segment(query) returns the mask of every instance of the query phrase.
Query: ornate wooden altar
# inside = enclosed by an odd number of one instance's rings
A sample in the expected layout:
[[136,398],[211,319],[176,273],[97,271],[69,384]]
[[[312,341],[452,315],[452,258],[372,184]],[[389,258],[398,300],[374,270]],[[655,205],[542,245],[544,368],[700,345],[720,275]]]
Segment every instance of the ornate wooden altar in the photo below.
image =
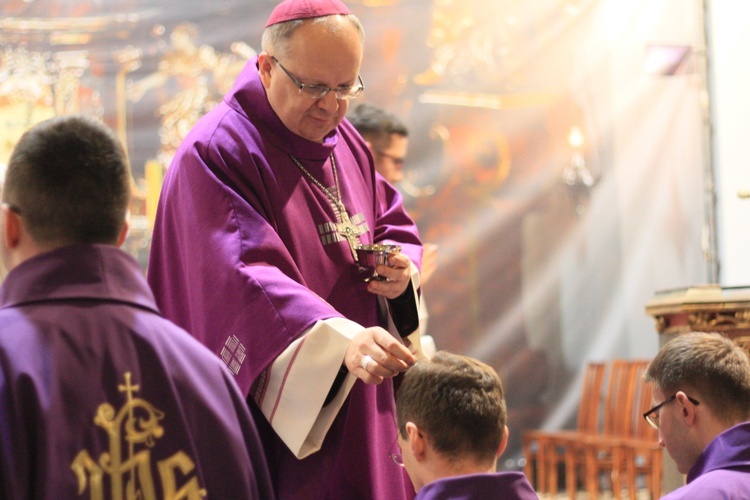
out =
[[667,341],[671,334],[678,334],[693,331],[718,332],[732,338],[750,334],[750,286],[723,287],[715,284],[710,284],[662,291],[658,291],[646,306],[646,312],[655,319],[657,333],[667,335]]

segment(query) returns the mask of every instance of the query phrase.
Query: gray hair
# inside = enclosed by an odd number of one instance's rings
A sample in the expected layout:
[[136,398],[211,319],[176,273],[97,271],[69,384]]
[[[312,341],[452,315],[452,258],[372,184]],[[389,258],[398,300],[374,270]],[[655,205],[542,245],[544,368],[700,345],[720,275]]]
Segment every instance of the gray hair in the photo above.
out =
[[364,45],[364,29],[358,18],[354,14],[342,15],[331,15],[305,19],[293,20],[278,23],[267,27],[263,33],[261,43],[262,50],[266,52],[276,52],[273,54],[283,58],[289,56],[288,49],[288,41],[296,30],[305,23],[315,24],[318,23],[323,23],[330,32],[335,33],[341,29],[339,25],[333,21],[335,17],[340,16],[348,20],[357,31],[362,45]]

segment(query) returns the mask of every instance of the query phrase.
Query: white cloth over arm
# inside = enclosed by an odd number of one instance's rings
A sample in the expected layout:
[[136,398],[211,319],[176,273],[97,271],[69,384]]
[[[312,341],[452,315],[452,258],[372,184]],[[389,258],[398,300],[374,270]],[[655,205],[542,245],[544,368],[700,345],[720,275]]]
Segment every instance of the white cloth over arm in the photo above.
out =
[[[268,371],[268,380],[261,397],[255,399],[262,412],[279,436],[297,458],[302,459],[319,450],[327,433],[357,378],[350,373],[346,375],[344,382],[328,405],[324,403],[339,371],[352,338],[365,328],[357,323],[344,318],[331,318],[317,322],[277,357]],[[403,340],[415,356],[422,357],[419,328]],[[417,291],[419,283],[418,271],[412,263],[412,289]],[[389,331],[399,338],[389,315]],[[415,308],[419,303],[419,298],[414,291]]]

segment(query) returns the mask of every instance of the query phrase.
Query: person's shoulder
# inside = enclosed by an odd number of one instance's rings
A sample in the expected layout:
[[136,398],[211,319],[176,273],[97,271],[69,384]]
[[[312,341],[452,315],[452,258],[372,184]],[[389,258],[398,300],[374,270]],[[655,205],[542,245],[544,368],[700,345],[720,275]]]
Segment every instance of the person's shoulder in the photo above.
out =
[[4,363],[15,364],[30,357],[37,358],[40,344],[44,344],[47,337],[57,330],[56,325],[51,324],[49,309],[44,305],[38,305],[21,307],[11,305],[0,309],[0,351],[5,352],[6,356],[0,356],[0,362]]
[[496,495],[500,498],[516,500],[537,500],[538,496],[524,474],[520,472],[510,472],[482,473],[446,477],[439,479],[424,486],[417,495],[415,500],[435,500],[483,498]]
[[351,122],[346,118],[338,125],[338,131],[341,136],[349,143],[357,144],[358,146],[367,147],[364,140],[360,134]]
[[186,135],[184,141],[191,143],[195,143],[202,142],[209,143],[219,138],[223,138],[227,131],[236,129],[239,123],[243,123],[247,121],[247,117],[241,116],[241,113],[223,100],[218,103],[209,111],[199,119]]
[[214,364],[217,363],[222,364],[219,358],[213,352],[187,331],[170,320],[160,316],[153,324],[154,328],[153,331],[143,336],[163,347],[169,355],[180,356],[186,356],[202,362]]
[[701,498],[720,499],[750,498],[750,467],[743,470],[733,469],[719,469],[708,472],[696,478],[691,482],[665,495],[661,500],[676,500]]

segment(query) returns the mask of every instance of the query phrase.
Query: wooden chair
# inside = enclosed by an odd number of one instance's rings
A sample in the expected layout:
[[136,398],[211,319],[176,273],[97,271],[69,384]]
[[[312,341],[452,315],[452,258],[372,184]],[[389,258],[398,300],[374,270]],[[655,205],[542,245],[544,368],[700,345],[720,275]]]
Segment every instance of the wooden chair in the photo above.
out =
[[626,476],[626,485],[628,489],[630,499],[635,500],[638,476],[642,475],[645,479],[645,484],[650,493],[652,499],[661,498],[661,485],[663,473],[663,467],[662,458],[663,450],[658,443],[658,431],[654,430],[645,420],[642,415],[652,407],[652,384],[644,382],[642,375],[638,380],[639,383],[636,396],[638,403],[634,412],[633,437],[624,441],[621,445],[623,463]]
[[630,437],[633,426],[633,413],[636,406],[635,400],[638,377],[642,377],[643,371],[647,365],[646,361],[631,361],[618,359],[613,361],[610,375],[605,403],[602,431],[599,435],[587,437],[583,445],[586,465],[585,484],[589,498],[598,498],[600,493],[600,480],[607,477],[614,496],[618,499],[622,486],[621,466],[623,459],[622,440]]
[[625,451],[622,444],[625,440],[631,439],[637,422],[636,415],[641,406],[640,401],[643,374],[648,364],[647,360],[613,360],[604,411],[604,421],[601,435],[588,437],[585,444],[586,468],[586,488],[589,498],[598,498],[600,494],[600,481],[607,478],[606,484],[611,490],[614,498],[619,498],[622,488],[622,479],[624,475]]
[[523,436],[523,454],[526,459],[524,471],[528,479],[533,482],[537,491],[553,495],[557,494],[558,482],[558,465],[564,460],[566,469],[566,491],[572,499],[577,491],[577,459],[580,455],[573,450],[584,437],[598,432],[599,411],[602,398],[602,390],[606,367],[605,363],[591,362],[585,368],[577,419],[577,426],[575,430],[548,431],[544,430],[527,430]]

